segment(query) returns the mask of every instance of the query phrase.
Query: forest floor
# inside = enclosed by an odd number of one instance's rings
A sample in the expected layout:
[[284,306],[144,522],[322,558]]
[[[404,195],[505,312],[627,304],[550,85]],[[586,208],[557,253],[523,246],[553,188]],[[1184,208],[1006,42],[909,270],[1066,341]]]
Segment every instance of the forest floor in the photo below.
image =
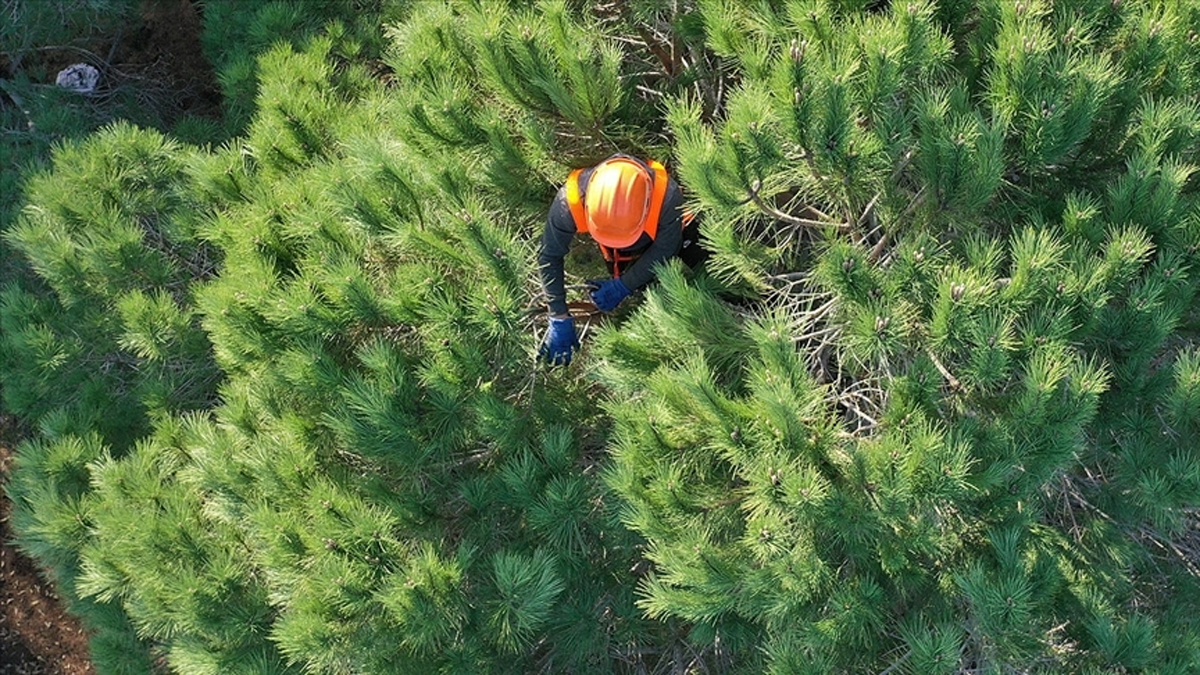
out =
[[[0,493],[0,578],[0,675],[80,675],[94,673],[88,650],[88,636],[77,618],[67,613],[53,589],[40,575],[34,563],[12,545],[8,522],[11,503]],[[13,456],[21,435],[15,422],[6,415],[0,418],[0,483],[5,480],[12,465]]]
[[[88,635],[79,619],[67,613],[50,583],[43,578],[35,564],[13,546],[8,517],[12,506],[0,489],[0,675],[89,675],[95,672],[89,657]],[[184,113],[215,117],[220,112],[220,95],[212,70],[204,58],[199,40],[203,21],[192,0],[144,0],[139,26],[127,27],[102,53],[108,53],[113,70],[129,75],[147,87],[148,100],[161,107],[166,122]],[[22,434],[16,422],[8,416],[0,416],[0,487],[6,482]],[[45,67],[65,66],[79,58],[67,50],[44,52]]]

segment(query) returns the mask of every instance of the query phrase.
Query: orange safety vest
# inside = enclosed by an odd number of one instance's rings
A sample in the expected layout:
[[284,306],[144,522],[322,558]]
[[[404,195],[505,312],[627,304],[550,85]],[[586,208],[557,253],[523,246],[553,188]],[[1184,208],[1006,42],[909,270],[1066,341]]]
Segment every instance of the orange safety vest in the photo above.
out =
[[[656,237],[662,205],[665,199],[669,180],[668,173],[662,164],[653,159],[646,162],[653,173],[653,181],[649,210],[647,214],[644,231],[652,240]],[[579,184],[579,178],[585,169],[575,169],[569,176],[565,187],[567,202],[578,233],[588,233],[584,203]],[[614,277],[619,277],[619,264],[636,260],[638,255],[622,254],[617,250],[598,244],[604,258],[613,264]]]

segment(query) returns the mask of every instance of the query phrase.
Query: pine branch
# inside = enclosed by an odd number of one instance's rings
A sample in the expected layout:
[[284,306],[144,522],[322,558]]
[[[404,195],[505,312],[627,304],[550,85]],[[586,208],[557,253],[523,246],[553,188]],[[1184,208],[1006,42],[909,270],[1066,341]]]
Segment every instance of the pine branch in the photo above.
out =
[[[1062,473],[1059,482],[1064,503],[1063,510],[1072,523],[1070,531],[1080,542],[1082,538],[1082,531],[1074,515],[1077,509],[1082,509],[1110,523],[1136,540],[1153,545],[1168,555],[1178,560],[1192,576],[1200,578],[1200,520],[1195,509],[1187,509],[1186,513],[1193,525],[1189,530],[1191,534],[1181,543],[1164,536],[1159,532],[1144,524],[1132,526],[1118,522],[1110,515],[1092,503],[1077,486],[1078,478]],[[1092,476],[1089,469],[1084,471],[1092,487],[1099,487],[1108,483]]]
[[957,391],[962,390],[962,386],[958,379],[954,377],[935,355],[933,354],[932,350],[926,349],[926,354],[934,365],[947,381],[951,389]]
[[1169,554],[1173,554],[1184,566],[1192,577],[1200,578],[1200,546],[1190,545],[1186,548],[1181,548],[1180,545],[1147,526],[1144,525],[1134,530],[1135,537],[1144,542],[1149,542]]
[[859,217],[854,220],[853,227],[857,228],[862,223],[873,215],[874,209],[878,202],[882,196],[882,191],[878,191],[868,203]]
[[640,46],[645,48],[657,59],[663,74],[670,78],[677,77],[680,65],[676,45],[668,38],[649,32],[645,26],[632,20],[627,0],[616,0],[603,7],[606,11],[614,11],[627,19],[634,28],[640,39]]
[[[763,200],[759,193],[761,189],[761,181],[756,179],[751,184],[749,190],[750,198],[762,212],[778,220],[800,227],[808,227],[822,229],[832,227],[840,232],[850,229],[850,224],[842,222],[835,222],[831,219],[827,221],[819,221],[802,218],[785,213]],[[820,212],[810,208],[814,212]]]
[[877,414],[884,409],[884,400],[888,393],[872,380],[858,380],[851,384],[838,395],[838,402],[842,403],[851,399],[858,399],[870,404]]
[[891,232],[885,232],[883,236],[872,249],[867,259],[869,263],[874,263],[878,261],[884,250],[890,241]]
[[912,199],[909,204],[901,214],[898,220],[902,222],[912,215],[923,203],[926,197],[927,191],[927,186],[923,186]]
[[635,85],[636,90],[650,95],[657,98],[664,99],[668,96],[665,92],[653,89],[647,86],[640,84]]
[[879,675],[888,675],[900,668],[911,658],[913,652],[908,649],[900,658],[894,662],[887,668],[879,673]]
[[724,108],[727,87],[725,69],[719,66],[710,66],[707,62],[705,55],[694,45],[688,45],[688,54],[691,59],[681,57],[681,65],[686,69],[694,69],[698,74],[694,85],[700,100],[704,102],[701,114],[701,118],[707,123],[712,123],[720,110]]

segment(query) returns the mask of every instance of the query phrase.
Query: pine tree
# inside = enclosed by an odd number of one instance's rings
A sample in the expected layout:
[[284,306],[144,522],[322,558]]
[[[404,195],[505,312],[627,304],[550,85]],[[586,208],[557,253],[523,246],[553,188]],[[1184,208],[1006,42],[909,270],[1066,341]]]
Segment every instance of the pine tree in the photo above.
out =
[[[717,301],[712,288],[671,271],[630,322],[603,335],[603,381],[614,390],[615,435],[609,484],[629,502],[625,521],[647,537],[655,571],[643,587],[642,607],[652,615],[693,621],[695,640],[765,657],[747,668],[773,671],[1054,672],[1120,668],[1186,672],[1196,660],[1196,632],[1178,617],[1193,613],[1197,594],[1185,537],[1197,463],[1181,413],[1193,362],[1188,314],[1198,225],[1193,175],[1196,156],[1196,8],[1189,5],[1088,3],[764,3],[748,7],[707,1],[699,5],[710,47],[740,79],[729,93],[723,119],[706,123],[699,100],[680,97],[669,108],[680,174],[696,196],[714,254],[709,271],[722,288],[754,300],[747,315]],[[648,335],[678,348],[665,354],[640,343]]]
[[80,434],[93,429],[124,449],[146,431],[146,415],[205,407],[218,378],[191,304],[189,287],[214,275],[218,253],[197,238],[194,205],[181,189],[186,179],[181,148],[161,135],[118,124],[92,137],[85,146],[62,146],[54,156],[54,170],[31,178],[25,191],[32,203],[6,238],[38,275],[41,285],[11,283],[4,293],[4,393],[8,409],[36,423],[50,415],[71,417]]
[[[124,26],[135,22],[139,3],[135,0],[46,0],[37,2],[6,2],[3,9],[5,20],[0,23],[0,129],[0,228],[6,229],[14,222],[22,202],[23,175],[44,165],[57,141],[84,137],[114,119],[134,119],[147,124],[159,114],[139,101],[135,91],[110,72],[102,81],[102,93],[89,97],[53,85],[60,69],[74,62],[103,68],[106,52],[110,60]],[[11,259],[16,256],[0,241],[0,281],[19,275],[21,267]]]
[[[412,113],[415,97],[387,90],[355,99],[361,80],[326,67],[330,43],[317,43],[303,54],[278,49],[262,61],[268,79],[247,142],[255,157],[253,179],[266,187],[231,205],[209,234],[227,253],[222,277],[205,289],[199,301],[221,368],[230,375],[219,417],[238,439],[231,457],[213,466],[255,465],[236,473],[254,477],[248,484],[219,475],[212,478],[241,520],[278,613],[270,638],[289,662],[322,672],[469,672],[541,669],[611,671],[622,650],[646,641],[654,627],[638,616],[631,587],[615,582],[636,560],[632,540],[616,520],[599,485],[586,476],[588,448],[560,423],[565,409],[588,417],[584,383],[530,374],[535,345],[529,302],[536,286],[532,245],[500,204],[497,172],[475,171],[486,135],[448,143],[445,138],[388,139],[387,125]],[[312,87],[302,110],[285,108]],[[455,21],[482,22],[477,13]]]
[[[222,70],[236,137],[219,147],[194,147],[121,124],[57,151],[52,168],[30,180],[23,219],[6,236],[38,276],[7,291],[2,305],[5,407],[40,425],[8,487],[22,546],[44,563],[97,632],[92,647],[102,672],[147,672],[153,660],[178,673],[613,672],[1188,672],[1200,659],[1193,535],[1200,474],[1190,440],[1200,412],[1191,268],[1200,245],[1196,192],[1200,7],[1191,2],[865,2],[810,0],[585,3],[459,1],[373,4],[365,16],[331,23],[286,4],[211,3],[209,44],[245,28]],[[713,256],[702,272],[667,265],[655,285],[586,341],[578,367],[545,370],[534,361],[544,315],[534,262],[546,206],[568,170],[622,151],[665,159],[687,189]],[[391,20],[382,61],[373,17]],[[292,37],[255,57],[279,29]]]
[[[637,564],[636,541],[621,525],[603,487],[592,476],[601,441],[561,422],[595,418],[586,381],[529,372],[536,348],[532,230],[552,186],[545,179],[517,216],[506,212],[505,170],[477,171],[492,146],[503,143],[527,167],[535,125],[554,116],[566,129],[581,108],[561,99],[521,120],[498,116],[489,102],[504,100],[499,82],[471,107],[489,133],[454,145],[431,135],[395,135],[388,126],[411,115],[418,98],[402,88],[382,91],[362,66],[338,61],[334,38],[320,38],[299,51],[282,45],[261,57],[258,111],[244,138],[212,152],[170,148],[163,159],[183,166],[184,177],[164,190],[189,203],[195,241],[220,253],[217,277],[192,276],[183,298],[200,321],[221,375],[217,408],[182,418],[166,409],[144,418],[154,431],[89,441],[79,498],[89,517],[65,542],[57,521],[40,525],[37,496],[49,452],[31,444],[14,497],[25,519],[26,548],[60,556],[82,601],[120,607],[139,636],[177,672],[386,672],[563,670],[604,672],[653,660],[643,649],[661,631],[640,615],[620,572]],[[529,14],[505,11],[498,33],[477,30],[496,17],[476,8],[453,19],[481,53],[487,40],[497,40],[497,62],[513,58]],[[162,311],[163,299],[141,288],[119,304],[125,314],[150,319]],[[141,359],[156,355],[156,331],[148,330],[109,338]],[[560,34],[538,37],[563,55],[588,26],[561,20]],[[612,55],[576,65],[606,69],[615,87]],[[105,292],[128,281],[124,276],[96,285]],[[472,54],[450,53],[444,56],[464,65]],[[101,667],[118,672],[123,666],[106,657]],[[86,424],[62,442],[75,445]],[[413,79],[409,92],[433,84]],[[80,148],[96,154],[99,140]],[[51,415],[63,405],[47,400]]]
[[93,494],[94,464],[106,456],[124,456],[151,428],[152,420],[213,405],[219,376],[192,302],[190,286],[214,275],[218,253],[196,237],[195,203],[184,194],[185,170],[181,148],[161,135],[120,124],[95,134],[85,145],[60,147],[53,156],[53,168],[27,180],[28,206],[6,237],[39,277],[8,283],[0,297],[2,388],[6,410],[41,428],[43,438],[20,449],[18,471],[8,489],[16,504],[13,521],[23,548],[46,566],[75,611],[98,632],[91,642],[94,661],[111,673],[147,672],[150,660],[126,615],[111,598],[89,593],[80,580],[104,507]]

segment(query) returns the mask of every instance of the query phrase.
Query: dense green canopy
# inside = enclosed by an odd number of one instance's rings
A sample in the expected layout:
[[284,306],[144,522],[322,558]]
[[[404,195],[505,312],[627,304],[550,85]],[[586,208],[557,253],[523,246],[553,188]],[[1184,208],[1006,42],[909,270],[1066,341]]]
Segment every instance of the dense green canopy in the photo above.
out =
[[[155,129],[121,120],[57,145],[44,168],[26,164],[19,211],[4,225],[12,272],[0,296],[0,381],[5,409],[35,428],[7,485],[20,545],[43,564],[93,632],[93,656],[101,673],[206,673],[661,672],[827,673],[1190,672],[1199,661],[1200,352],[1194,343],[1200,235],[1200,1],[1027,0],[493,1],[342,0],[308,13],[306,3],[207,1],[205,41],[227,99],[224,123]],[[712,255],[703,270],[664,266],[656,283],[584,333],[584,348],[568,369],[536,362],[545,322],[535,258],[548,203],[569,171],[617,152],[657,157],[680,179]],[[568,262],[569,283],[595,276],[600,266],[585,241]]]

